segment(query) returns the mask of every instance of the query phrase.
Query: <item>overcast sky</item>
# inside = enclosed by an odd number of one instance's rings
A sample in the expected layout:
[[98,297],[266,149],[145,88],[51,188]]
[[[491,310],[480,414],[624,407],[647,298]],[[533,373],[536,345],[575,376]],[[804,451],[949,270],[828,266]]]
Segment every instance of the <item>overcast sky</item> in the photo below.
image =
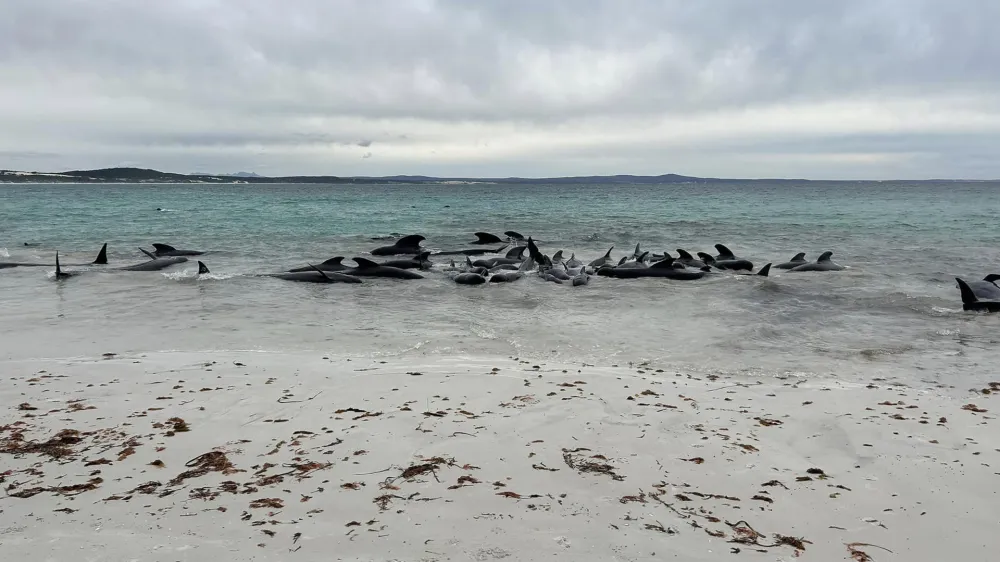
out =
[[397,0],[4,0],[0,24],[0,168],[44,171],[126,165],[180,172],[361,175],[534,176],[673,173],[721,177],[898,178],[1000,178],[1000,0]]

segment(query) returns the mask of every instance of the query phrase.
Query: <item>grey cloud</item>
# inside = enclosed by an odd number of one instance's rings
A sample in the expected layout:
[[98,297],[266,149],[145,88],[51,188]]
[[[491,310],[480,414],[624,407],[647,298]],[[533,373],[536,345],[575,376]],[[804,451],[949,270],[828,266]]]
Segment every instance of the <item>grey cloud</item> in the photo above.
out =
[[[475,144],[486,152],[454,158],[480,158],[483,175],[503,168],[517,175],[518,155],[496,156],[499,144],[488,137],[498,128],[566,133],[565,144],[549,140],[545,149],[564,156],[574,152],[574,128],[592,121],[611,134],[622,124],[731,111],[754,112],[765,106],[803,106],[841,100],[868,100],[888,107],[898,98],[968,97],[969,107],[988,115],[1000,115],[1000,38],[992,29],[1000,17],[1000,3],[990,0],[967,0],[959,5],[930,0],[783,1],[593,0],[374,1],[357,2],[242,0],[147,2],[100,0],[5,0],[0,27],[0,100],[9,110],[0,109],[0,168],[19,150],[50,154],[53,163],[74,149],[101,155],[130,150],[141,158],[168,158],[156,148],[217,151],[244,150],[248,164],[259,146],[285,153],[287,165],[321,171],[322,161],[290,152],[326,146],[368,148],[375,142],[426,147],[429,154],[459,153],[448,142]],[[811,139],[796,139],[792,144],[830,150],[826,135],[818,133]],[[957,151],[965,147],[960,139],[933,144],[933,150]],[[380,149],[380,165],[392,166],[393,155]],[[549,174],[590,173],[585,169],[552,169]],[[734,157],[728,175],[739,175],[739,159]],[[723,141],[700,147],[718,154]],[[342,121],[354,122],[359,130],[342,131]],[[749,139],[763,151],[770,139]],[[553,160],[551,166],[578,166],[568,155],[565,165]],[[910,136],[895,140],[905,148]]]

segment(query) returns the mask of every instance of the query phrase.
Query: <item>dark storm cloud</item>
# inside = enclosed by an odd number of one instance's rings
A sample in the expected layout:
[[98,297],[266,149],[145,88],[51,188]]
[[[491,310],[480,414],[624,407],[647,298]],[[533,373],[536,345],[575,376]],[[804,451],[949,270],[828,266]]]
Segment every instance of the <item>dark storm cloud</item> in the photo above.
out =
[[[539,168],[544,175],[667,171],[732,176],[748,169],[745,154],[769,150],[784,139],[801,151],[821,154],[831,151],[830,138],[854,138],[848,153],[882,153],[879,138],[894,137],[893,153],[906,153],[907,139],[941,134],[952,140],[932,144],[947,176],[965,175],[946,158],[975,148],[976,135],[1000,131],[1000,70],[1000,41],[991,29],[1000,16],[1000,2],[979,0],[950,3],[926,0],[687,1],[360,1],[184,0],[169,2],[5,0],[0,33],[0,168],[7,152],[54,153],[46,162],[55,168],[113,160],[176,163],[186,150],[192,161],[257,162],[265,152],[270,165],[286,172],[399,173],[479,169],[481,175],[517,175],[537,157],[558,156]],[[639,159],[628,138],[650,149],[712,152],[712,160]],[[851,175],[837,158],[816,157],[815,175]],[[604,153],[608,169],[571,157],[575,153]],[[728,155],[717,147],[735,144],[758,147]],[[974,173],[1000,176],[1000,166],[992,172],[977,163]],[[891,169],[892,173],[924,173],[921,167]],[[880,176],[877,164],[863,171]]]

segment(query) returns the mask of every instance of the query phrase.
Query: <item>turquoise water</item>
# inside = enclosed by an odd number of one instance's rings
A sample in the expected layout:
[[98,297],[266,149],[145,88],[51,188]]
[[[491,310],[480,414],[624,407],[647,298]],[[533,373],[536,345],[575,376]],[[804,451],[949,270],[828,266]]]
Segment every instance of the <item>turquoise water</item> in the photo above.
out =
[[[1000,270],[1000,184],[977,182],[914,183],[838,182],[755,184],[627,185],[0,185],[0,256],[0,260],[50,262],[57,248],[68,262],[89,261],[105,241],[113,265],[143,261],[136,247],[158,242],[210,252],[202,257],[214,274],[199,281],[193,261],[160,273],[94,273],[59,282],[50,279],[51,268],[0,269],[0,337],[6,359],[179,349],[305,349],[360,356],[457,353],[514,355],[601,363],[650,360],[680,371],[739,371],[802,375],[961,377],[986,376],[993,360],[1000,318],[963,313],[953,276],[975,279]],[[508,286],[459,287],[438,271],[419,281],[368,280],[361,286],[306,286],[253,276],[339,255],[359,255],[383,243],[372,238],[411,233],[424,234],[431,249],[465,248],[479,229],[499,234],[508,229],[534,236],[547,254],[562,249],[589,262],[614,245],[616,258],[631,252],[638,241],[646,250],[709,250],[720,241],[759,265],[782,262],[801,250],[813,258],[828,249],[849,271],[821,274],[774,272],[769,279],[722,275],[691,283],[595,278],[588,287],[572,288],[529,278]]]

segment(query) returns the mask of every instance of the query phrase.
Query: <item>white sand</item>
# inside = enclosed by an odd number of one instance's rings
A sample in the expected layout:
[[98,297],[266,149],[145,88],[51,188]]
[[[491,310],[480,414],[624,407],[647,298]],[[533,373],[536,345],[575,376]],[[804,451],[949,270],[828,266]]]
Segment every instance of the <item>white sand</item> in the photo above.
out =
[[[998,441],[993,423],[1000,397],[956,390],[798,380],[700,379],[644,368],[525,364],[511,359],[440,358],[421,364],[362,362],[316,355],[177,353],[89,360],[5,363],[0,391],[0,471],[7,497],[0,497],[0,560],[619,560],[852,560],[848,544],[861,542],[853,559],[916,561],[991,560],[999,556]],[[212,471],[173,482],[191,460],[214,450],[237,471]],[[776,534],[803,538],[804,552],[791,545],[765,546],[735,543],[742,520],[761,534],[760,545],[774,545]],[[82,432],[60,458],[32,450],[65,428]],[[191,430],[167,436],[173,416],[184,419]],[[95,489],[58,489],[90,482]],[[962,410],[970,402],[990,412]]]

